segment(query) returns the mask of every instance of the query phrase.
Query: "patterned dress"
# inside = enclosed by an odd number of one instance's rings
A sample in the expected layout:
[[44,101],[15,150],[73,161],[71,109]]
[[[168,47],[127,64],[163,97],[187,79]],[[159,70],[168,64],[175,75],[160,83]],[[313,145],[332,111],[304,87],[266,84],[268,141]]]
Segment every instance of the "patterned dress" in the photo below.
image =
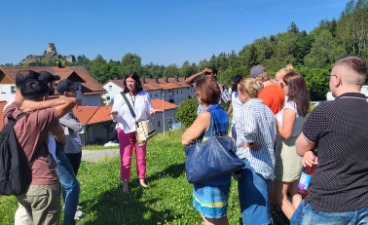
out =
[[[194,189],[193,192],[193,207],[198,211],[206,218],[218,219],[226,216],[227,212],[229,195],[231,180],[231,175],[229,174],[203,183],[193,184]],[[206,111],[213,113],[218,121],[219,126],[220,124],[219,131],[220,135],[227,135],[228,131],[229,122],[227,113],[220,107],[221,106],[217,104],[209,107]],[[209,128],[198,141],[202,141],[203,142],[209,139],[210,137],[215,135],[215,130],[213,122],[211,117],[211,122]]]

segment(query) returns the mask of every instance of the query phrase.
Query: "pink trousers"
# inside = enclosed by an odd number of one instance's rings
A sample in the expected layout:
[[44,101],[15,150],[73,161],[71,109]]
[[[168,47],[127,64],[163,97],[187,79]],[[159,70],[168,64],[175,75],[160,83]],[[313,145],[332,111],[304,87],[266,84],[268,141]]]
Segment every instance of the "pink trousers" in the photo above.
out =
[[136,156],[137,175],[138,179],[145,178],[146,172],[146,144],[143,146],[138,146],[135,135],[135,132],[127,134],[121,129],[117,129],[120,151],[120,157],[121,161],[120,168],[120,177],[121,181],[128,182],[130,179],[131,167],[131,163],[133,148],[135,148]]

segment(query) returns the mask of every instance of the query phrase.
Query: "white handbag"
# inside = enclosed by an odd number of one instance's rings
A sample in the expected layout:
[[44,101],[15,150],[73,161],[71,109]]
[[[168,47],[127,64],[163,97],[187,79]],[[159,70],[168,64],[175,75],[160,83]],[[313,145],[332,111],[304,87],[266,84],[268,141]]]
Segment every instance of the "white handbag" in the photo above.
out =
[[136,127],[136,138],[138,142],[141,142],[149,140],[151,138],[157,134],[157,133],[153,125],[149,119],[148,120],[137,122]]

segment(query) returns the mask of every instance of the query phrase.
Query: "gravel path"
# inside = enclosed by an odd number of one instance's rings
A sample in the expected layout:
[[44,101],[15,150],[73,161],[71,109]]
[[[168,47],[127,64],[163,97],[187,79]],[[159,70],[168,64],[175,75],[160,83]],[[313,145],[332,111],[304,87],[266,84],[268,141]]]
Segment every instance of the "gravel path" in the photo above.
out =
[[111,157],[115,157],[119,156],[119,149],[115,149],[111,150],[82,150],[82,161],[95,162],[96,162],[102,159]]

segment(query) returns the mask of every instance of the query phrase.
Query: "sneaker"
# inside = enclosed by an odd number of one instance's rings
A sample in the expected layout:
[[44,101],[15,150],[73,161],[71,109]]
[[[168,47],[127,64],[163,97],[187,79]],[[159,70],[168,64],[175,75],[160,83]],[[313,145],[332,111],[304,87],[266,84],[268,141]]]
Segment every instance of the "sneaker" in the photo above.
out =
[[85,213],[78,209],[76,212],[75,217],[74,219],[77,220],[81,219],[85,217],[86,217],[86,213]]

